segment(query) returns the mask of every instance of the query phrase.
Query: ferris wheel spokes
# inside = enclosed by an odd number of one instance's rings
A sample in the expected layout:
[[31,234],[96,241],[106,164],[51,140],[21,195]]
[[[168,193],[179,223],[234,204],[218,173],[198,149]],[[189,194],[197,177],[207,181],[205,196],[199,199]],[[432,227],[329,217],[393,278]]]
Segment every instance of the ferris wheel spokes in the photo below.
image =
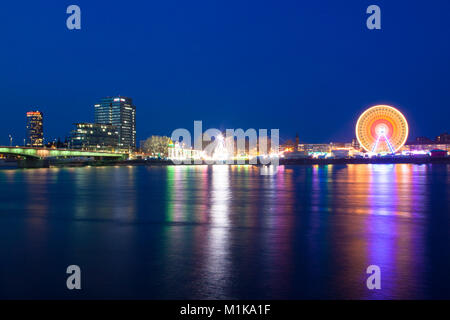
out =
[[391,153],[395,153],[395,151],[386,134],[381,134],[383,135],[378,135],[377,137],[376,144],[375,142],[374,146],[372,150],[372,153],[375,153],[376,151],[381,137],[383,137],[391,152]]
[[376,150],[381,136],[379,135],[377,138],[376,142],[372,150],[372,153],[375,153]]
[[385,133],[384,136],[384,137],[388,145],[388,146],[392,153],[395,153],[394,149],[391,144],[389,140],[386,135]]

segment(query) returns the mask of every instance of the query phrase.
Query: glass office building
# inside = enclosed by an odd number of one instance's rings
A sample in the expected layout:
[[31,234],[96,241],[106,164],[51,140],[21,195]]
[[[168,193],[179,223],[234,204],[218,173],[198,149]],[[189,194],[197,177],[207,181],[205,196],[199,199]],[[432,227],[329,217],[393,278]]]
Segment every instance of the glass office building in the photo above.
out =
[[92,150],[96,150],[115,151],[118,147],[119,140],[118,129],[116,126],[111,125],[107,124],[85,123],[75,123],[76,129],[72,132],[70,142],[70,148],[73,149]]
[[101,99],[100,103],[95,105],[95,122],[99,124],[109,124],[117,127],[118,133],[118,145],[119,149],[128,149],[134,150],[136,147],[136,107],[134,106],[131,98],[118,96],[114,97],[108,97]]
[[43,113],[39,111],[31,111],[26,113],[27,119],[27,123],[26,127],[27,131],[26,145],[30,147],[42,147],[44,143],[43,128]]

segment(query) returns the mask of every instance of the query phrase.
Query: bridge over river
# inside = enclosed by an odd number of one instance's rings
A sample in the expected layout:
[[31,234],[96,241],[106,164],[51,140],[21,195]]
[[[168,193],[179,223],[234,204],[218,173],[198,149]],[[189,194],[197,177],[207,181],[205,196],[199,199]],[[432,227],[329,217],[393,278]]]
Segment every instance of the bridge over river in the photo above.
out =
[[113,152],[93,151],[62,149],[52,149],[40,147],[12,147],[0,146],[0,154],[7,155],[12,155],[20,157],[24,160],[19,160],[19,167],[43,167],[48,166],[49,159],[65,159],[85,157],[88,158],[93,158],[97,160],[123,160],[127,159],[129,155],[125,153]]

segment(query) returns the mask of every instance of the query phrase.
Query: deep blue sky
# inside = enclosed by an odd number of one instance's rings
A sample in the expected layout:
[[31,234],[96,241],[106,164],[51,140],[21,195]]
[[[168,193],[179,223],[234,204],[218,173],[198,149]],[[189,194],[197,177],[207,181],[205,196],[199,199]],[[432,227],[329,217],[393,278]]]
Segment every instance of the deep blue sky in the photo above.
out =
[[[193,120],[203,120],[205,128],[279,128],[282,139],[291,138],[298,132],[302,141],[321,142],[352,140],[357,116],[368,106],[381,103],[391,104],[403,111],[410,123],[412,137],[424,135],[433,137],[450,129],[450,1],[377,0],[315,1],[284,0],[280,1],[213,0],[115,1],[11,1],[3,2],[0,8],[0,32],[2,44],[0,52],[0,84],[2,119],[0,130],[0,144],[8,144],[8,134],[13,133],[16,144],[23,140],[25,131],[25,111],[37,108],[45,113],[45,135],[47,139],[67,136],[74,122],[93,121],[93,105],[103,96],[119,94],[133,98],[137,107],[138,141],[152,134],[171,134],[173,129],[183,127],[193,130]],[[80,5],[82,12],[82,31],[71,31],[66,28],[66,7],[71,4]],[[371,4],[380,5],[382,12],[382,31],[371,31],[366,28],[366,8]]]

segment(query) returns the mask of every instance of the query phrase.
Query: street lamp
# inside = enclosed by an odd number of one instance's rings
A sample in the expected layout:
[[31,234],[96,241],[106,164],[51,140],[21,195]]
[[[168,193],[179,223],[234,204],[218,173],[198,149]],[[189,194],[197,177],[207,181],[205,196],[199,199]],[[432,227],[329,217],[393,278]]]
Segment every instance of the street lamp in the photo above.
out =
[[9,134],[10,144],[10,148],[12,145],[12,143],[13,139],[11,134]]

